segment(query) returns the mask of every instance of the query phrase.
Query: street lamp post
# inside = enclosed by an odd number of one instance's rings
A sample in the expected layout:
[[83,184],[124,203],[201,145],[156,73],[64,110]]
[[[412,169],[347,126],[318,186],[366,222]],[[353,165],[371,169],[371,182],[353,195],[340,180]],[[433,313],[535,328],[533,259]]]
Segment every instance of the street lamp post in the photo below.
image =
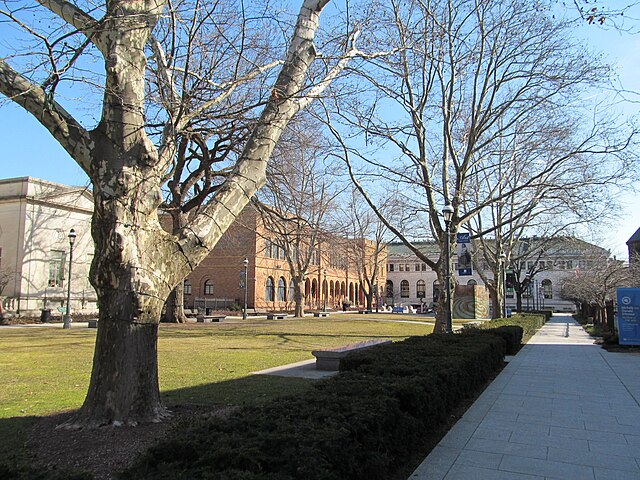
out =
[[326,307],[328,290],[327,279],[327,272],[326,267],[323,272],[324,276],[323,290],[324,296],[323,308],[323,312],[326,312]]
[[249,264],[248,258],[245,257],[243,261],[244,271],[243,269],[244,278],[243,276],[244,296],[244,301],[243,312],[242,316],[243,320],[247,320],[247,309],[248,287],[248,262]]
[[70,306],[71,288],[72,262],[73,252],[73,248],[77,235],[74,229],[71,229],[68,235],[70,249],[69,250],[69,262],[68,273],[67,296],[66,313],[63,320],[63,328],[66,329],[70,328],[71,324]]
[[507,318],[506,297],[506,255],[502,250],[499,255],[500,265],[500,279],[502,290],[503,295],[502,302],[502,307],[501,311],[503,318]]
[[445,224],[445,259],[446,273],[445,278],[446,300],[446,319],[445,330],[448,334],[452,332],[452,317],[451,294],[451,275],[450,246],[450,229],[451,221],[454,211],[453,207],[448,202],[443,208],[442,213]]

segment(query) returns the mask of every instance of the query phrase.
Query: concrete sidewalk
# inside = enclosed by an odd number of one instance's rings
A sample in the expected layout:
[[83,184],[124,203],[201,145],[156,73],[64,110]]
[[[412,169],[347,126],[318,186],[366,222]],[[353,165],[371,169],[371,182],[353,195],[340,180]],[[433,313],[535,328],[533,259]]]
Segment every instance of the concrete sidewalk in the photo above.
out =
[[599,347],[570,316],[557,315],[553,317],[512,360],[416,470],[409,479],[438,480],[629,480],[640,479],[640,355],[635,353],[610,353]]

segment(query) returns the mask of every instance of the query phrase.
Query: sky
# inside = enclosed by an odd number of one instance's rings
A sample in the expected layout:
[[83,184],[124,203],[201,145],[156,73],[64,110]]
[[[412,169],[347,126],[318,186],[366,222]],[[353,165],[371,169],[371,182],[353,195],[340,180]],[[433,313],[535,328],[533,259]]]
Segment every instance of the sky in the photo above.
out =
[[[9,178],[29,176],[59,183],[73,185],[89,185],[89,179],[71,158],[36,120],[15,104],[3,100],[0,104],[0,144],[2,148],[0,155],[0,178]],[[614,66],[619,76],[621,84],[626,90],[639,94],[630,93],[628,97],[636,102],[631,101],[620,107],[625,115],[637,115],[640,111],[640,33],[624,33],[614,28],[608,28],[585,25],[575,33],[584,40],[585,46],[602,51],[607,61]],[[627,259],[627,249],[625,243],[640,226],[640,192],[625,194],[621,202],[621,210],[618,221],[603,233],[591,238],[585,238],[607,249],[619,259]],[[637,25],[635,31],[640,31],[640,15],[633,16],[633,12],[626,17],[633,19],[631,23]],[[0,32],[0,41],[6,42],[11,40],[1,37],[8,34],[8,30],[3,28]]]

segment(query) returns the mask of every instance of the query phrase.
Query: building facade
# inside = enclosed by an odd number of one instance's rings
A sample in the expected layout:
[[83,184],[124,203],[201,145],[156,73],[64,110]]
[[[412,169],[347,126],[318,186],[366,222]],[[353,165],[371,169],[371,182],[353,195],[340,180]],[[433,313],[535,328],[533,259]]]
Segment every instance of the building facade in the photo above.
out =
[[69,278],[69,259],[70,247],[68,235],[72,228],[76,233],[71,266],[71,307],[73,311],[96,312],[96,295],[88,280],[88,274],[94,251],[90,228],[93,205],[91,192],[84,187],[71,187],[28,177],[0,180],[0,270],[7,281],[1,294],[4,308],[19,313],[32,314],[44,309],[66,308],[67,293]]
[[[540,250],[544,253],[520,261],[524,264],[507,268],[508,276],[518,274],[524,279],[525,272],[534,272],[528,287],[522,296],[522,306],[523,310],[542,309],[551,309],[562,312],[574,312],[576,308],[574,302],[562,298],[561,289],[563,279],[584,269],[592,267],[595,262],[602,261],[609,256],[606,250],[587,242],[571,238],[559,238],[547,243],[552,247]],[[390,243],[388,248],[387,283],[384,300],[387,305],[411,306],[419,308],[436,304],[440,288],[436,274],[402,243]],[[455,254],[452,258],[453,280],[454,284],[463,285],[485,285],[475,268],[470,276],[457,276],[458,260]],[[417,243],[418,248],[431,259],[435,261],[439,258],[439,246],[434,242]],[[516,309],[516,296],[507,279],[506,300],[507,308]],[[480,268],[484,267],[485,277],[489,279],[494,278],[488,267],[480,262]],[[534,242],[539,240],[526,240],[531,248]]]
[[[291,271],[280,238],[265,226],[259,213],[250,205],[245,208],[205,260],[194,269],[184,282],[184,308],[208,311],[242,307],[244,302],[244,259],[248,259],[247,272],[247,308],[271,311],[290,311],[294,309],[294,288]],[[371,271],[374,247],[370,241],[364,239],[352,240],[324,234],[312,255],[304,286],[304,304],[307,309],[341,309],[345,303],[353,307],[364,306],[366,288],[362,277],[362,271]],[[382,285],[386,280],[386,247],[383,254],[379,256],[379,281]]]

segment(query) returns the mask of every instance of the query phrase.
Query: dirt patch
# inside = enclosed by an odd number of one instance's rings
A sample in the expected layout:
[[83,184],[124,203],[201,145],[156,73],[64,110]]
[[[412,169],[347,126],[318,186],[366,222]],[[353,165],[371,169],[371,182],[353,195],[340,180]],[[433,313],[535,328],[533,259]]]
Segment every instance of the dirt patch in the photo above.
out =
[[39,465],[59,469],[67,469],[91,472],[96,480],[109,480],[115,478],[114,473],[127,467],[142,453],[167,435],[175,424],[182,420],[203,416],[225,416],[233,409],[229,407],[183,405],[171,407],[173,416],[165,422],[134,427],[106,427],[95,429],[71,430],[54,428],[69,419],[72,412],[40,418],[28,433],[27,447],[35,456]]

